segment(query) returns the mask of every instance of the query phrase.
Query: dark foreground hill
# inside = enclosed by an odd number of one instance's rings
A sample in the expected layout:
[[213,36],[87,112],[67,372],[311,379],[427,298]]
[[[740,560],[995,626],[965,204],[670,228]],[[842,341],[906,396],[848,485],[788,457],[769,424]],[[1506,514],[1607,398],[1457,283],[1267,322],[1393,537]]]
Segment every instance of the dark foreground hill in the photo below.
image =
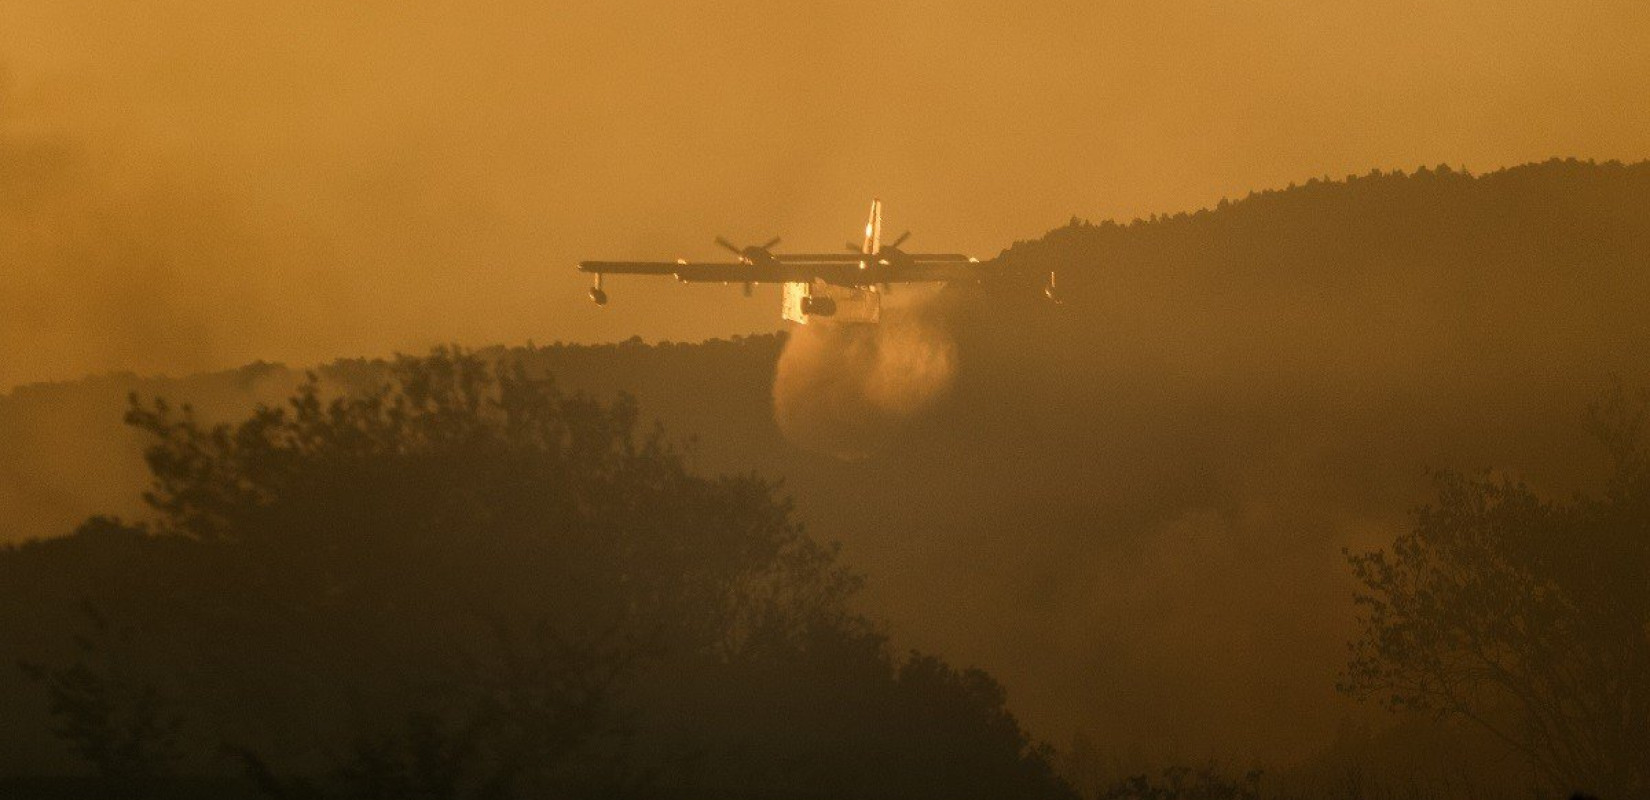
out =
[[[1629,386],[1650,385],[1650,166],[1551,161],[1477,177],[1444,168],[1313,182],[1199,211],[1126,224],[1077,222],[1006,250],[999,262],[1018,276],[1057,270],[1064,304],[960,290],[917,300],[876,333],[821,330],[690,345],[623,344],[484,351],[544,365],[566,386],[605,395],[627,390],[675,436],[698,436],[697,468],[782,475],[813,535],[843,542],[845,560],[869,575],[865,604],[903,642],[991,670],[1034,732],[1063,742],[1075,729],[1121,762],[1169,755],[1291,761],[1312,755],[1347,721],[1366,717],[1333,690],[1352,625],[1351,582],[1341,550],[1383,544],[1404,527],[1406,509],[1425,498],[1426,468],[1508,469],[1557,494],[1590,484],[1604,464],[1583,433],[1583,410],[1616,375]],[[114,377],[20,389],[0,401],[0,523],[10,540],[64,533],[91,512],[138,513],[141,438],[119,425],[128,390],[196,401],[210,415],[239,416],[251,400],[281,397],[299,378],[290,368],[265,365],[172,381]],[[378,366],[342,361],[318,370],[325,384],[344,389],[369,384]],[[30,725],[6,725],[1,753],[41,753]],[[4,608],[24,612],[46,589],[0,586]],[[16,679],[0,677],[6,706],[38,710]]]

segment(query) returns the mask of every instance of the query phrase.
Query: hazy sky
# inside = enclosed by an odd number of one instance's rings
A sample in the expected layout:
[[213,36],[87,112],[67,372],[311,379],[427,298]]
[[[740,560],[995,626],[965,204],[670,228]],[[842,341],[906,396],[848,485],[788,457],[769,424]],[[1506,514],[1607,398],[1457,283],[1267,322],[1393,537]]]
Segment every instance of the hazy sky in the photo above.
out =
[[1097,219],[1187,209],[1308,177],[1446,162],[1480,170],[1558,155],[1636,160],[1650,155],[1650,6],[1641,0],[1482,2],[837,2],[337,2],[225,3],[214,0],[0,0],[0,387],[114,369],[179,372],[266,359],[298,363],[426,348],[429,344],[644,338],[692,339],[778,327],[776,298],[740,299],[738,289],[614,280],[610,308],[590,307],[572,263],[584,257],[716,256],[713,235],[819,249],[852,237],[873,194],[888,200],[890,230],[915,229],[912,245],[989,254],[1076,216]]

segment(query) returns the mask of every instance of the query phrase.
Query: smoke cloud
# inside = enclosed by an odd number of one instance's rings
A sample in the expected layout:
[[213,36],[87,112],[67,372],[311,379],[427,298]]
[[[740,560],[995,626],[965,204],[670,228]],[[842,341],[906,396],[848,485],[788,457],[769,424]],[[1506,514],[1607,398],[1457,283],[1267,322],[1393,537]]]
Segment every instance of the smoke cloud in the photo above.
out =
[[930,295],[886,304],[879,325],[820,323],[798,326],[791,333],[777,365],[773,391],[776,420],[785,437],[802,447],[852,461],[877,453],[895,432],[945,395],[952,385],[957,369],[957,347],[943,309]]
[[[311,365],[342,356],[419,352],[441,342],[686,341],[775,329],[777,297],[743,304],[731,288],[614,280],[610,308],[590,305],[574,262],[590,258],[720,258],[713,236],[809,248],[843,240],[874,195],[889,201],[889,224],[916,231],[920,247],[992,257],[1005,244],[1077,217],[1120,220],[1203,206],[1292,180],[1445,162],[1482,170],[1565,154],[1634,160],[1650,150],[1649,5],[1633,0],[1527,0],[1514,13],[1491,4],[1303,4],[1295,0],[1157,7],[1050,0],[1021,4],[852,0],[805,14],[760,3],[317,2],[231,4],[206,0],[0,2],[0,136],[0,389],[112,370],[183,374],[265,360]],[[901,32],[868,70],[863,42]],[[871,104],[879,125],[843,125],[844,115]],[[750,47],[762,66],[706,53]]]

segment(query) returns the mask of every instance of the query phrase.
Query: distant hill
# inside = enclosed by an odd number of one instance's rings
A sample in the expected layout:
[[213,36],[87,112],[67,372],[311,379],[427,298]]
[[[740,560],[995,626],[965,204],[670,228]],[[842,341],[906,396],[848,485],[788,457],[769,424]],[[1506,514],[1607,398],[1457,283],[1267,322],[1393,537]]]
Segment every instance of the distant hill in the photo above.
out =
[[[1006,249],[997,262],[1011,285],[1055,269],[1065,304],[1050,306],[1032,293],[950,289],[910,312],[907,326],[944,340],[950,392],[919,413],[888,415],[830,392],[910,376],[904,341],[856,341],[850,355],[785,365],[821,391],[781,399],[802,406],[814,427],[799,447],[776,424],[771,391],[785,340],[774,335],[687,345],[560,346],[488,351],[545,365],[568,386],[602,394],[628,390],[676,436],[699,436],[700,468],[781,475],[814,533],[842,541],[848,561],[869,573],[871,611],[887,620],[897,639],[991,670],[1035,733],[1060,739],[1079,727],[1109,751],[1292,759],[1309,755],[1351,710],[1332,692],[1353,610],[1341,549],[1387,541],[1424,494],[1426,467],[1508,468],[1558,492],[1588,483],[1602,461],[1581,443],[1584,406],[1617,375],[1627,386],[1650,386],[1650,165],[1568,161],[1528,165],[1479,176],[1445,168],[1314,181],[1197,211],[1124,224],[1076,222]],[[115,376],[17,389],[0,402],[0,539],[56,535],[93,511],[134,512],[142,478],[140,443],[119,425],[127,391],[196,401],[208,415],[230,415],[289,390],[299,375],[287,366],[256,365],[232,372],[170,380]],[[327,382],[344,389],[371,380],[372,363],[348,360],[317,369]],[[870,455],[855,462],[819,454],[837,433]]]

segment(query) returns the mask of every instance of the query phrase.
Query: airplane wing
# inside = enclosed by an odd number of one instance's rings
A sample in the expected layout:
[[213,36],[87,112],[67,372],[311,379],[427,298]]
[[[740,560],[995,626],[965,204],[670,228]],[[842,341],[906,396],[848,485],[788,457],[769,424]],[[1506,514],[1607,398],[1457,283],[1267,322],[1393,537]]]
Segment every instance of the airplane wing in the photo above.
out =
[[774,258],[783,263],[812,263],[835,264],[852,264],[857,263],[865,258],[863,254],[851,252],[842,252],[838,253],[795,253],[773,254]]
[[695,262],[673,261],[652,262],[632,261],[584,261],[579,264],[579,271],[610,275],[670,275],[683,282],[758,283],[772,283],[810,280],[818,274],[818,270],[808,268],[803,265],[765,264],[752,265],[739,262]]
[[578,270],[585,272],[610,274],[671,275],[684,266],[684,263],[675,261],[581,261]]
[[866,283],[965,282],[977,281],[982,273],[979,261],[962,254],[932,253],[900,253],[890,257],[878,259],[870,265],[864,277]]
[[[774,254],[774,258],[784,263],[853,264],[866,260],[869,256],[855,252],[841,252],[839,253],[796,253]],[[900,260],[907,260],[922,263],[974,262],[972,258],[964,254],[948,253],[912,253],[900,255]]]
[[674,274],[679,281],[686,282],[761,283],[777,283],[792,280],[808,280],[808,277],[798,277],[792,273],[801,274],[800,270],[789,270],[783,265],[756,265],[740,263],[701,263],[680,264]]
[[978,263],[976,259],[960,253],[908,253],[904,256],[913,261],[921,263]]
[[869,263],[863,271],[857,266],[868,258],[864,255],[846,253],[842,254],[802,254],[782,256],[774,263],[655,261],[584,261],[579,263],[579,271],[610,275],[670,275],[683,282],[756,283],[808,282],[818,279],[841,285],[865,285],[882,283],[965,281],[977,280],[980,264],[960,254],[906,254],[887,263]]
[[968,259],[924,260],[914,258],[908,262],[892,264],[880,268],[878,272],[878,282],[894,283],[915,282],[966,282],[978,280],[981,274],[979,263]]

